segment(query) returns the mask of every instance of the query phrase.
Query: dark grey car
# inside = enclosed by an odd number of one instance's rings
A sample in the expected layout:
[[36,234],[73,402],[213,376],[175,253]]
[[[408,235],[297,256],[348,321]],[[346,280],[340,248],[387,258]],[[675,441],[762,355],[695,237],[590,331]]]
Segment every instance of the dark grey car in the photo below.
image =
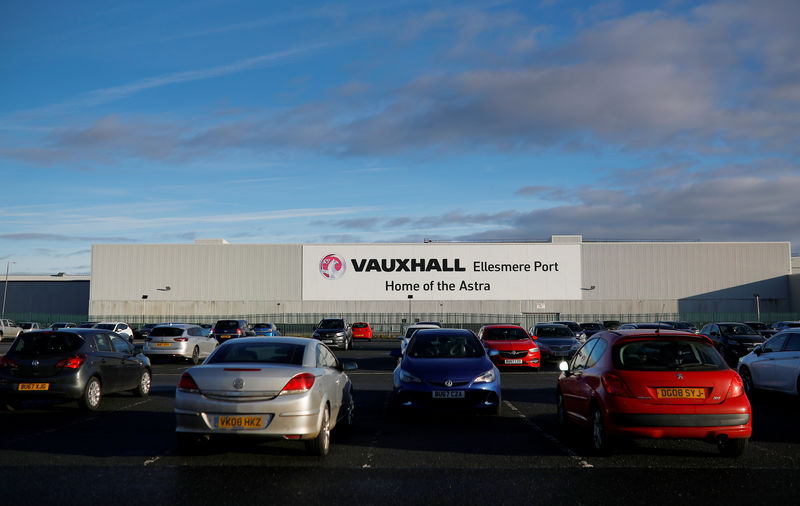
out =
[[315,327],[312,337],[319,340],[328,345],[333,345],[346,350],[351,348],[353,339],[351,326],[344,318],[328,318],[322,320]]

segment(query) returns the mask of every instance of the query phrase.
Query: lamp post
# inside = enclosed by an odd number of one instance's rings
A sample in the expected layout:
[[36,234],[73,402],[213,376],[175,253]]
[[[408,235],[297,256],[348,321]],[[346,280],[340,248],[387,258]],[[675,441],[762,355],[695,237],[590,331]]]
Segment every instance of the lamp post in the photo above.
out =
[[412,323],[411,314],[412,314],[411,309],[411,304],[413,297],[413,295],[412,294],[408,294],[409,308],[409,319],[408,317],[409,325],[413,324]]
[[0,316],[0,318],[4,318],[5,314],[6,296],[7,296],[8,284],[9,268],[11,264],[15,264],[17,262],[12,261],[8,261],[7,266],[5,278],[5,282],[3,298],[2,311],[2,316]]
[[144,322],[145,312],[146,300],[148,299],[148,295],[144,294],[141,296],[142,302],[142,325],[144,325],[145,321]]
[[757,292],[752,295],[755,297],[757,313],[757,320],[761,322],[760,313],[760,296]]

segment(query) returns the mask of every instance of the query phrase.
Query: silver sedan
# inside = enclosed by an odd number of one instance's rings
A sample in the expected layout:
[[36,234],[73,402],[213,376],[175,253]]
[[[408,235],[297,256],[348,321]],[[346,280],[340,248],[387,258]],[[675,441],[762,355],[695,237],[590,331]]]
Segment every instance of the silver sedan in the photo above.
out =
[[356,369],[355,363],[341,363],[323,343],[313,339],[294,337],[255,337],[230,340],[219,346],[202,365],[189,368],[180,378],[175,397],[176,431],[180,450],[192,451],[201,438],[216,435],[258,436],[304,441],[306,450],[313,455],[327,456],[330,443],[330,431],[340,423],[346,426],[351,425],[355,408],[352,384],[345,371]]
[[143,353],[151,358],[162,357],[185,358],[197,365],[202,359],[210,355],[218,344],[217,340],[205,334],[205,330],[196,324],[162,324],[153,328],[145,339]]

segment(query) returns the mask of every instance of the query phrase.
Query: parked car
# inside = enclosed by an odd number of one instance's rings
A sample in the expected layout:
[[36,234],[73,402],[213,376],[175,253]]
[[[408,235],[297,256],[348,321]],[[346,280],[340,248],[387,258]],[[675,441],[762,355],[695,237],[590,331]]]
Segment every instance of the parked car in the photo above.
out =
[[756,389],[774,390],[789,393],[795,395],[800,395],[800,328],[789,328],[774,335],[764,343],[758,346],[750,353],[739,359],[738,370],[743,380],[745,391],[749,395]]
[[402,354],[405,350],[413,335],[417,331],[423,329],[433,329],[440,328],[439,326],[433,323],[429,323],[419,324],[415,324],[409,325],[403,335],[397,337],[401,340],[400,350]]
[[77,326],[75,323],[71,322],[55,322],[50,325],[49,329],[52,330],[57,330],[65,328],[76,328]]
[[707,324],[701,329],[700,334],[707,336],[711,339],[715,346],[720,352],[727,362],[735,367],[740,357],[749,353],[758,345],[764,342],[764,337],[743,323],[733,322],[721,322]]
[[87,410],[96,410],[100,407],[103,396],[113,392],[130,391],[139,396],[148,396],[151,386],[151,369],[149,360],[143,354],[137,353],[129,342],[118,335],[103,329],[65,328],[54,331],[50,330],[27,332],[18,337],[4,356],[0,358],[0,396],[15,404],[23,400],[45,398],[76,399],[81,407]]
[[733,456],[742,454],[752,433],[751,408],[740,376],[729,367],[707,337],[686,332],[641,330],[596,333],[569,363],[561,362],[556,394],[558,422],[561,426],[578,425],[590,436],[592,447],[598,454],[613,449],[613,438],[689,438],[715,442],[723,454]]
[[25,332],[30,331],[37,330],[41,330],[42,328],[39,322],[22,322],[18,324]]
[[763,322],[757,321],[746,321],[741,323],[743,323],[760,334],[766,338],[769,338],[779,332],[772,327]]
[[663,322],[633,322],[631,323],[623,323],[618,326],[618,330],[630,330],[634,329],[645,330],[664,329],[669,330],[675,330],[673,326],[667,323]]
[[590,337],[594,334],[600,331],[605,330],[603,323],[599,322],[580,322],[579,325],[588,339]]
[[538,369],[540,365],[540,353],[539,348],[527,332],[521,327],[517,325],[497,325],[485,325],[478,331],[478,337],[482,342],[485,348],[497,350],[499,354],[491,357],[492,362],[497,366],[512,367],[530,367]]
[[147,323],[134,330],[134,339],[144,339],[149,336],[150,331],[159,324],[155,323]]
[[126,338],[132,343],[134,335],[132,328],[124,322],[100,322],[95,324],[93,328],[109,330],[118,334]]
[[363,339],[367,340],[372,341],[373,333],[369,323],[365,322],[356,322],[352,324],[352,331],[354,339]]
[[780,321],[773,323],[773,327],[776,331],[780,331],[789,328],[800,328],[800,321]]
[[403,353],[398,349],[392,349],[390,355],[401,360],[393,375],[392,407],[396,409],[430,409],[475,411],[499,414],[501,409],[501,388],[499,371],[490,358],[499,354],[497,350],[486,350],[472,331],[461,329],[446,329],[435,328],[417,330]]
[[76,327],[79,328],[94,328],[95,325],[100,322],[88,321],[87,321],[79,323]]
[[577,322],[571,321],[554,321],[550,323],[559,324],[567,326],[574,334],[577,339],[582,342],[586,340],[586,335],[583,329]]
[[277,327],[274,323],[257,323],[253,325],[253,330],[256,336],[281,336],[280,332]]
[[175,399],[176,431],[180,449],[191,451],[201,435],[218,435],[251,437],[256,436],[302,440],[308,453],[323,456],[329,453],[330,431],[340,424],[352,426],[355,407],[352,384],[345,371],[356,369],[355,363],[340,362],[324,344],[313,339],[290,337],[255,337],[247,339],[234,339],[219,346],[203,365],[192,367],[183,373],[177,386]]
[[544,361],[569,359],[577,352],[581,344],[574,335],[574,332],[566,326],[561,324],[545,323],[538,323],[531,329],[530,334],[535,341],[540,350],[540,359]]
[[12,320],[6,319],[0,319],[0,343],[5,339],[9,338],[14,339],[24,330]]
[[682,321],[665,321],[663,320],[658,323],[664,323],[668,325],[677,330],[685,331],[695,333],[699,333],[698,328],[690,322]]
[[342,318],[327,318],[321,320],[315,327],[312,337],[321,341],[326,344],[332,345],[347,350],[352,347],[353,334],[352,329],[348,322]]
[[213,328],[210,332],[210,336],[216,339],[221,344],[230,339],[252,336],[256,334],[248,326],[247,321],[242,319],[224,319],[222,320],[218,320]]
[[160,325],[153,328],[144,343],[142,352],[150,357],[165,357],[187,359],[197,365],[201,360],[211,354],[218,344],[216,339],[206,335],[204,329],[196,325],[190,324],[173,324],[169,325]]

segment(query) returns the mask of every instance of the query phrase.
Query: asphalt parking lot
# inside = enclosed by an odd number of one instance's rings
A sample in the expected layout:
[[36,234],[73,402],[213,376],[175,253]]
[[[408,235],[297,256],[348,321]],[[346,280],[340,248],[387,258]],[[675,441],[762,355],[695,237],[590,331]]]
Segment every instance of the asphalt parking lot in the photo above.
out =
[[[4,504],[105,504],[112,501],[119,504],[235,504],[274,501],[309,504],[375,503],[400,504],[570,503],[579,504],[658,504],[706,501],[714,504],[795,500],[800,487],[800,400],[784,395],[757,394],[752,400],[754,433],[748,451],[738,459],[723,458],[712,445],[695,441],[652,440],[628,442],[610,457],[593,457],[579,435],[561,433],[556,426],[554,399],[557,371],[554,363],[542,371],[502,371],[504,407],[500,416],[429,415],[396,417],[387,409],[394,361],[388,354],[396,342],[357,343],[354,350],[336,352],[340,358],[357,362],[359,368],[350,374],[356,389],[357,413],[353,432],[335,435],[327,458],[308,457],[299,442],[228,440],[206,445],[198,455],[184,456],[176,451],[173,410],[174,388],[187,363],[155,363],[151,396],[141,399],[129,394],[108,395],[100,412],[88,414],[79,410],[75,403],[26,402],[17,410],[0,409],[0,490]],[[0,354],[6,351],[10,343],[0,343]]]

